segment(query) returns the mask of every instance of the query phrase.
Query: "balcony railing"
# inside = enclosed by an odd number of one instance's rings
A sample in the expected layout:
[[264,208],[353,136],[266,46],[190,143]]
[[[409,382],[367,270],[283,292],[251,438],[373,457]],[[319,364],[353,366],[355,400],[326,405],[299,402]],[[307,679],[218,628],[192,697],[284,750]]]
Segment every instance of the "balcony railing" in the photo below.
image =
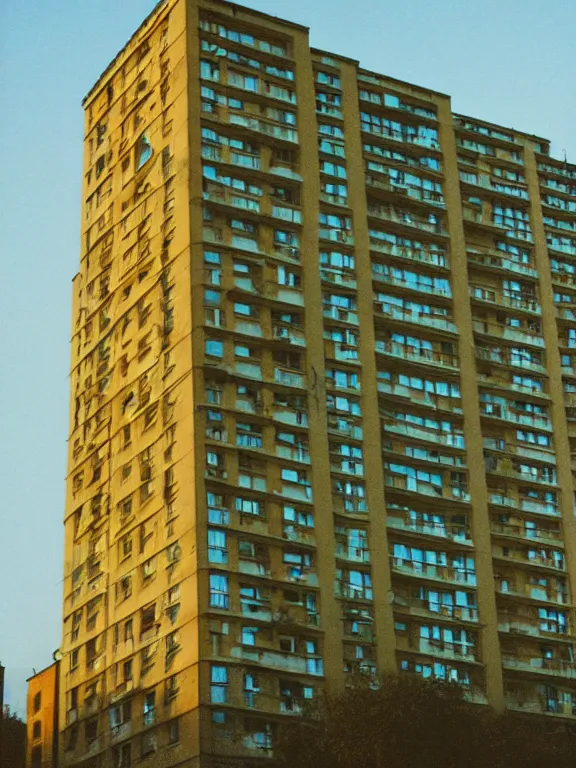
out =
[[401,421],[389,421],[384,418],[384,422],[383,427],[385,432],[390,433],[403,435],[436,444],[442,444],[452,448],[465,449],[465,444],[464,435],[445,432],[416,427]]
[[451,499],[466,502],[470,502],[470,494],[460,488],[451,486],[445,487],[441,487],[425,481],[420,481],[415,478],[402,475],[392,475],[386,474],[385,479],[385,484],[390,487],[398,489],[434,497],[438,499]]
[[538,274],[536,269],[530,265],[512,260],[495,251],[489,251],[485,252],[469,249],[467,252],[469,262],[509,272],[514,272],[520,275],[537,278]]
[[413,561],[391,556],[391,567],[396,572],[413,576],[424,577],[428,579],[450,582],[460,584],[476,585],[476,574],[472,571],[467,570],[445,565],[438,565],[426,563],[419,561]]
[[403,215],[399,214],[394,208],[368,204],[368,215],[385,221],[392,222],[423,231],[434,234],[446,236],[448,234],[441,221],[433,222],[409,214]]
[[493,534],[518,538],[522,538],[530,541],[546,543],[563,543],[563,539],[560,530],[553,530],[545,528],[528,528],[520,525],[506,524],[491,522],[490,528]]
[[[415,262],[427,264],[442,268],[449,268],[448,260],[444,252],[419,250],[397,246],[383,240],[370,236],[370,249],[372,250]],[[379,280],[377,266],[373,263],[373,276]]]
[[393,512],[389,511],[387,518],[387,526],[391,528],[414,532],[426,536],[434,536],[448,539],[471,545],[472,543],[470,532],[466,525],[447,524],[436,522],[430,522],[416,521],[406,516],[401,516],[397,515]]
[[374,303],[374,309],[388,318],[408,323],[412,323],[427,327],[434,328],[452,333],[457,333],[458,331],[456,326],[452,321],[440,316],[416,310],[406,310],[398,306],[375,300]]
[[433,350],[404,345],[397,342],[389,341],[376,340],[375,347],[377,352],[388,355],[416,362],[430,364],[454,369],[458,369],[458,357],[454,355]]

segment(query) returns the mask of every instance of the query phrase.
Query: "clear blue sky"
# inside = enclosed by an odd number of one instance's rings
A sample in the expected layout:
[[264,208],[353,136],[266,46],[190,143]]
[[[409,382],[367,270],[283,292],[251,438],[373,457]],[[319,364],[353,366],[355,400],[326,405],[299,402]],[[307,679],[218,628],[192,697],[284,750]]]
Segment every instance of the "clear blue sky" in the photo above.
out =
[[[154,0],[30,0],[0,3],[0,293],[1,349],[0,514],[0,661],[8,667],[8,702],[24,715],[26,677],[51,662],[51,654],[61,641],[62,524],[68,407],[68,345],[70,322],[71,280],[77,268],[79,248],[82,119],[81,98],[154,5]],[[576,27],[575,0],[410,0],[404,3],[388,0],[247,0],[245,5],[310,26],[312,45],[361,60],[364,67],[450,94],[456,111],[550,138],[554,154],[576,161],[576,91],[574,87],[573,31]]]

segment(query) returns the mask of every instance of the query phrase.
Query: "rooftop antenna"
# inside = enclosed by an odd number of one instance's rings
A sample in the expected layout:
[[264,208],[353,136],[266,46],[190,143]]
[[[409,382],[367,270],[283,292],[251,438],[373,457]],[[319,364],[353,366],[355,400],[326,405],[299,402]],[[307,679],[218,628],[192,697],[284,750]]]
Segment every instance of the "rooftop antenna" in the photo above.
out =
[[567,154],[565,149],[563,150],[564,156],[564,164],[567,165],[568,163],[567,158]]

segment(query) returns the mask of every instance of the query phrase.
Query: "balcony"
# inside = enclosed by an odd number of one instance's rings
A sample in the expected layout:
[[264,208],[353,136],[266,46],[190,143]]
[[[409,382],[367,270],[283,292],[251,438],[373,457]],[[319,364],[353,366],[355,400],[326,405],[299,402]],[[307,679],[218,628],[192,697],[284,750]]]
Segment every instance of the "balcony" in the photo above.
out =
[[[523,566],[536,567],[540,566],[560,572],[565,572],[564,556],[560,555],[560,557],[552,557],[540,554],[533,557],[527,555],[528,550],[512,549],[510,554],[506,555],[502,552],[498,552],[498,548],[493,548],[493,558],[506,562],[508,564],[518,564]],[[506,549],[510,549],[510,544],[507,544]]]
[[[370,238],[370,250],[388,255],[412,262],[431,265],[443,269],[448,269],[449,265],[447,257],[443,251],[429,251],[397,246],[385,240],[381,240],[371,235]],[[380,279],[375,271],[376,264],[373,264],[373,275],[375,279]]]
[[239,125],[250,130],[284,141],[296,144],[298,143],[298,133],[296,130],[277,125],[244,115],[230,112],[229,115],[229,123]]
[[419,640],[417,652],[437,658],[452,660],[457,661],[477,662],[476,654],[473,648],[468,648],[454,644],[450,644],[419,637]]
[[541,619],[534,617],[499,612],[498,615],[498,631],[510,635],[520,635],[537,638],[545,641],[562,640],[566,641],[570,640],[572,636],[570,627],[560,625],[555,622],[551,622],[545,618]]
[[401,384],[378,381],[378,391],[379,393],[404,399],[419,405],[423,405],[438,410],[454,414],[463,414],[460,398],[453,397],[442,395],[438,395],[420,390],[414,389]]
[[410,323],[451,333],[456,334],[458,333],[457,327],[452,321],[440,316],[416,310],[406,310],[398,306],[374,299],[374,311],[389,319],[399,321],[403,323]]
[[473,329],[476,333],[506,340],[518,342],[542,348],[545,348],[545,342],[542,336],[532,332],[510,327],[496,322],[488,322],[483,320],[473,319]]
[[395,573],[442,582],[450,582],[456,584],[466,584],[470,586],[476,586],[476,575],[473,571],[446,565],[438,565],[417,561],[407,560],[391,555],[391,568]]
[[526,526],[519,525],[498,523],[491,521],[490,529],[493,535],[513,539],[522,539],[539,543],[549,543],[563,545],[563,538],[559,528],[556,530],[548,528],[527,528]]
[[521,368],[527,371],[533,371],[536,373],[546,373],[546,366],[540,362],[514,353],[507,347],[480,347],[476,346],[475,351],[477,360],[484,360],[489,363],[495,363],[499,365],[506,365],[515,368]]
[[448,284],[444,285],[445,281],[441,284],[435,283],[433,279],[426,280],[424,275],[407,278],[396,277],[390,272],[389,268],[383,265],[372,263],[372,277],[374,281],[377,281],[411,291],[417,291],[439,297],[452,298],[451,289]]
[[549,399],[548,394],[536,386],[526,385],[514,383],[511,376],[499,371],[495,371],[489,374],[478,372],[477,379],[480,384],[485,384],[493,387],[497,389],[503,389],[529,395]]
[[458,371],[458,359],[456,355],[449,354],[429,349],[404,345],[397,342],[389,341],[376,340],[375,346],[376,352],[389,356],[418,363],[436,366],[443,368],[447,368]]
[[368,216],[384,221],[396,223],[414,230],[422,231],[441,236],[446,237],[448,234],[441,221],[430,221],[430,220],[411,213],[397,212],[392,206],[387,206],[375,205],[369,201],[368,206]]
[[321,276],[321,280],[334,285],[342,286],[346,288],[355,289],[357,288],[357,282],[355,273],[351,271],[345,271],[338,269],[333,269],[321,268],[320,272]]
[[280,340],[285,341],[292,345],[303,347],[306,347],[306,341],[304,333],[292,327],[281,325],[273,325],[272,330],[273,338],[276,340]]
[[518,413],[505,407],[500,403],[480,400],[480,416],[487,417],[515,423],[520,425],[542,429],[546,431],[551,431],[552,427],[550,419],[544,416],[532,415]]
[[515,261],[504,256],[499,251],[480,251],[468,248],[467,253],[469,263],[505,272],[513,272],[520,275],[536,279],[538,278],[537,270],[533,267],[527,264]]
[[281,458],[296,462],[310,464],[310,455],[307,448],[296,446],[292,446],[276,445],[276,455]]
[[535,448],[515,443],[509,443],[497,438],[483,438],[483,445],[485,449],[496,451],[502,454],[506,454],[518,457],[537,460],[537,461],[555,465],[557,460],[554,452],[549,449],[539,448]]
[[573,679],[576,678],[576,666],[573,662],[556,659],[542,658],[538,657],[520,658],[513,656],[502,656],[502,664],[505,669],[535,672],[539,674],[556,676]]
[[527,599],[549,604],[551,606],[562,608],[566,608],[568,604],[566,595],[562,592],[552,589],[547,589],[541,586],[533,584],[517,584],[512,580],[507,580],[505,588],[501,586],[497,586],[497,594],[505,597],[508,596]]
[[387,527],[397,530],[414,533],[420,535],[437,537],[454,541],[460,544],[472,545],[470,531],[466,525],[462,524],[457,524],[422,521],[415,520],[406,515],[397,514],[389,510],[386,521]]
[[276,368],[274,370],[274,382],[281,385],[289,387],[293,387],[301,389],[305,389],[305,378],[303,375],[292,373]]
[[525,697],[520,698],[509,691],[506,698],[506,702],[508,709],[524,713],[529,713],[575,719],[576,715],[576,702],[566,701],[560,701],[540,695],[535,698],[528,691]]
[[410,437],[432,443],[436,445],[441,444],[449,447],[465,450],[464,434],[450,433],[417,427],[415,427],[402,421],[389,421],[383,416],[383,428],[385,432]]
[[354,325],[358,325],[358,315],[356,311],[352,311],[346,308],[330,304],[323,306],[323,315],[325,318]]
[[556,475],[555,471],[533,473],[529,472],[524,473],[519,469],[515,468],[513,464],[509,459],[503,458],[501,459],[494,456],[485,456],[485,469],[486,473],[492,473],[504,477],[508,477],[516,479],[522,482],[543,484],[550,485],[556,485]]
[[401,184],[390,181],[390,177],[384,174],[375,174],[368,171],[365,176],[366,185],[374,189],[388,192],[397,197],[403,196],[419,202],[427,203],[444,208],[445,202],[442,193],[418,186],[410,186],[406,184]]
[[413,597],[405,598],[395,593],[393,605],[394,611],[405,616],[407,612],[411,616],[430,618],[452,619],[456,621],[472,622],[477,623],[479,619],[479,613],[477,608],[452,604],[446,604],[434,603],[431,599],[417,598]]
[[472,301],[477,301],[484,304],[488,304],[499,308],[504,307],[526,311],[537,315],[541,315],[541,309],[535,297],[528,295],[512,295],[500,294],[493,290],[486,290],[470,284],[469,289],[469,294]]

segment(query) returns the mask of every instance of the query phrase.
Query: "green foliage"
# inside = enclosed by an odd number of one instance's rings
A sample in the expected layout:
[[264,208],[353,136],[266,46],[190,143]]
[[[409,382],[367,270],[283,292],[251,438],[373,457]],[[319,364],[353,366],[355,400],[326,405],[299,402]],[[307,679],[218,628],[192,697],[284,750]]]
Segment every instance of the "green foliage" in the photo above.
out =
[[460,687],[453,684],[407,676],[390,676],[383,679],[381,687],[375,691],[361,682],[338,695],[326,696],[300,717],[279,726],[275,744],[275,768],[423,768],[552,768],[575,768],[576,736],[555,719],[550,723],[542,717],[524,717],[511,714],[498,715],[489,708],[467,702]]
[[0,768],[25,768],[26,756],[26,726],[16,714],[11,714],[7,707],[2,722],[2,730],[0,744],[1,753],[0,758]]

